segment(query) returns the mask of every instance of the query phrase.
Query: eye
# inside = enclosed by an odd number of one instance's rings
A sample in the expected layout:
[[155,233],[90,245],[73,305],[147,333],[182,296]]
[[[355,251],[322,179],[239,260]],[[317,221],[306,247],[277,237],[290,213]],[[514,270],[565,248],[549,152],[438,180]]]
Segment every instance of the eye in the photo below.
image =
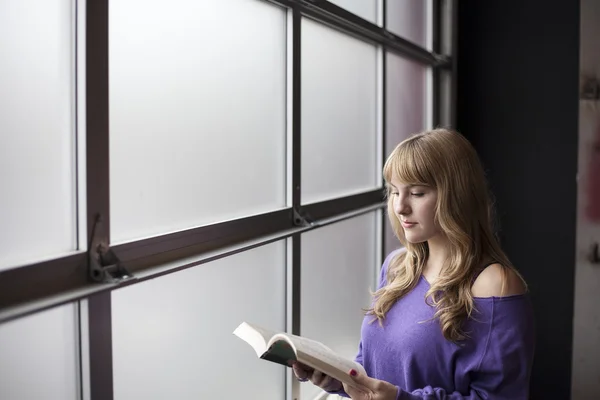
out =
[[421,197],[425,194],[421,192],[411,192],[411,195],[415,197]]
[[396,192],[394,192],[394,191],[390,193],[390,195],[395,196],[396,196],[400,193]]

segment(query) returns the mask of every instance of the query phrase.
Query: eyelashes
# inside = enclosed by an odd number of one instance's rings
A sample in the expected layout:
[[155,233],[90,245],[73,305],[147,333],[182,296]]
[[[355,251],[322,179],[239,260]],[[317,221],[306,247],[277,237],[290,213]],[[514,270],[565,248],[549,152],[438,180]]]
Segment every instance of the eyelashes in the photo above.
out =
[[[424,193],[418,193],[412,192],[409,194],[415,197],[420,197],[424,196]],[[400,194],[397,192],[390,192],[391,197],[392,196],[396,196]]]

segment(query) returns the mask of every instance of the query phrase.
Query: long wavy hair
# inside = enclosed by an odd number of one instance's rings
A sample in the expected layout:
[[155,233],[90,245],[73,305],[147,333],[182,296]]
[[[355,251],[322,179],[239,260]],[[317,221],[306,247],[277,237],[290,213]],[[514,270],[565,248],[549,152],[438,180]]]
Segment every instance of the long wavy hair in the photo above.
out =
[[[437,200],[434,223],[449,242],[450,254],[442,268],[442,272],[427,292],[426,301],[437,309],[433,318],[438,319],[444,337],[453,342],[461,341],[468,336],[463,330],[464,322],[471,316],[474,309],[474,299],[470,288],[477,273],[485,263],[496,262],[503,267],[503,292],[508,269],[512,269],[522,278],[514,268],[500,246],[493,228],[493,206],[482,166],[474,148],[461,134],[447,129],[436,129],[413,135],[399,144],[389,156],[382,171],[388,187],[393,174],[404,184],[429,186],[437,190]],[[413,289],[418,282],[429,254],[428,242],[414,243],[407,242],[400,222],[393,208],[393,199],[388,193],[388,216],[394,232],[406,250],[391,260],[387,272],[387,284],[375,292],[373,307],[366,312],[372,315],[382,324],[386,314],[395,302]]]

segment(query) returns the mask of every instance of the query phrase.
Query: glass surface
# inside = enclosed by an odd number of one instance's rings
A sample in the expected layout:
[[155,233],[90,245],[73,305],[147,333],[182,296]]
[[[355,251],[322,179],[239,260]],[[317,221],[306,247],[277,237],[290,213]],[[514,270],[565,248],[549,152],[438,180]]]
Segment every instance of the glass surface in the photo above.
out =
[[[339,354],[353,360],[356,355],[360,338],[360,329],[364,314],[361,310],[370,306],[371,300],[369,291],[375,289],[375,272],[378,268],[377,261],[377,253],[380,248],[376,233],[378,213],[373,212],[304,233],[301,238],[301,335],[320,341]],[[301,400],[313,399],[319,392],[318,388],[308,385],[301,385]]]
[[0,197],[0,270],[63,255],[75,250],[77,245],[76,232],[74,96],[74,21],[71,0],[17,0],[0,2],[0,183],[2,193]]
[[429,50],[432,50],[432,36],[431,32],[432,18],[432,0],[388,0],[386,5],[387,9],[386,26],[388,30],[403,38]]
[[152,280],[114,291],[112,297],[114,381],[115,400],[144,399],[149,400],[176,399],[180,400],[213,399],[248,399],[281,400],[285,392],[285,367],[259,359],[252,348],[231,333],[243,320],[275,330],[285,330],[286,247],[284,241],[280,241]]
[[78,346],[76,310],[74,304],[68,304],[2,324],[0,326],[0,399],[5,400],[46,399],[79,400],[78,383],[79,372],[78,361]]
[[429,67],[392,54],[387,53],[387,86],[386,90],[387,100],[387,107],[386,148],[385,153],[387,157],[399,143],[411,135],[423,131],[429,127],[431,103],[429,76],[430,72]]
[[379,186],[377,180],[377,76],[377,47],[307,19],[302,20],[302,154],[302,204],[310,203],[370,190]]
[[[262,1],[238,0],[198,1],[121,0],[110,4],[110,177],[111,235],[113,242],[129,241],[275,210],[285,207],[286,155],[286,11],[282,8]],[[244,26],[244,35],[226,27]]]
[[378,0],[330,0],[330,2],[335,4],[373,23],[377,24]]

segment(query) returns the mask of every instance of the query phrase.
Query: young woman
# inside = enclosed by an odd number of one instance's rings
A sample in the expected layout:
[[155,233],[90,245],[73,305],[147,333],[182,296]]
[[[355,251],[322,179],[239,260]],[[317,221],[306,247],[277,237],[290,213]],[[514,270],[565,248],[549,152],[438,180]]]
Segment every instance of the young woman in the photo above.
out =
[[347,372],[367,390],[362,393],[304,365],[294,364],[293,369],[298,380],[307,380],[329,392],[356,399],[390,400],[429,399],[506,399],[515,400],[528,398],[530,372],[534,349],[533,315],[525,283],[501,249],[492,229],[492,207],[483,170],[476,153],[468,141],[458,133],[443,129],[438,129],[415,135],[400,143],[385,162],[384,173],[388,194],[388,213],[391,224],[404,249],[392,252],[383,263],[379,285],[362,325],[360,345],[356,361],[364,366],[368,376],[359,376],[355,370]]

